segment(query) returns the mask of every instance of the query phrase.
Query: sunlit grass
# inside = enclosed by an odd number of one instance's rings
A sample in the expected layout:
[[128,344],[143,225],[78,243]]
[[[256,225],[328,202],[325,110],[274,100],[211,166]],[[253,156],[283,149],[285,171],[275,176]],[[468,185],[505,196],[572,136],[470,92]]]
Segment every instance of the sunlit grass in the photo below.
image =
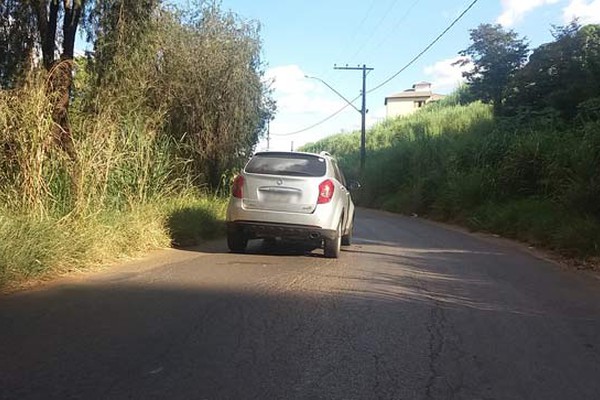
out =
[[467,225],[476,229],[490,231],[563,251],[576,256],[598,256],[600,251],[600,123],[596,120],[578,121],[567,126],[544,120],[493,119],[491,107],[480,103],[460,105],[451,99],[429,106],[410,116],[386,120],[367,131],[367,165],[363,174],[359,173],[359,133],[340,134],[306,146],[302,150],[313,151],[327,150],[337,156],[348,176],[362,180],[363,187],[355,196],[359,204],[407,214],[416,214]]
[[107,101],[94,114],[73,112],[72,123],[76,159],[70,158],[50,136],[52,121],[43,76],[33,76],[20,90],[0,91],[0,286],[48,276],[66,271],[98,265],[124,257],[135,256],[148,250],[178,244],[193,244],[221,233],[225,201],[195,187],[186,170],[186,160],[177,158],[176,143],[160,134],[161,110],[139,109],[134,112]]
[[0,208],[0,286],[69,271],[84,269],[91,266],[97,266],[126,257],[138,256],[152,249],[168,247],[172,245],[195,245],[203,240],[216,237],[223,232],[223,218],[226,201],[220,198],[190,194],[117,211],[108,209],[97,213],[62,216],[39,216],[28,213],[19,215]]

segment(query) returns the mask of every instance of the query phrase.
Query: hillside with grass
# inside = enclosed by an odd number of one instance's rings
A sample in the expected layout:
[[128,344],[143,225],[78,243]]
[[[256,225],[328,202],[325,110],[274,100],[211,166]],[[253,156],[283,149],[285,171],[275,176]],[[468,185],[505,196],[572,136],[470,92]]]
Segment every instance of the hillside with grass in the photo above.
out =
[[410,215],[417,215],[467,226],[473,229],[495,233],[559,251],[570,256],[583,258],[600,257],[600,73],[600,26],[569,26],[560,31],[556,41],[536,49],[526,63],[518,67],[500,89],[501,103],[494,104],[494,96],[483,96],[476,91],[491,90],[492,84],[482,88],[482,75],[442,101],[427,106],[410,116],[386,120],[367,131],[367,157],[365,171],[359,172],[359,132],[335,135],[303,147],[307,151],[328,150],[337,157],[349,176],[360,180],[363,186],[356,194],[358,204]]
[[527,126],[494,119],[490,106],[478,102],[460,106],[445,100],[412,116],[385,121],[367,132],[367,161],[364,173],[359,174],[359,133],[334,136],[304,147],[305,151],[320,151],[326,149],[336,156],[349,176],[359,179],[362,185],[356,196],[358,205],[463,224],[474,229],[492,232],[582,256],[599,256],[600,252],[600,172],[598,165],[600,154],[600,124],[596,121],[584,123],[576,127],[560,127],[551,122]]

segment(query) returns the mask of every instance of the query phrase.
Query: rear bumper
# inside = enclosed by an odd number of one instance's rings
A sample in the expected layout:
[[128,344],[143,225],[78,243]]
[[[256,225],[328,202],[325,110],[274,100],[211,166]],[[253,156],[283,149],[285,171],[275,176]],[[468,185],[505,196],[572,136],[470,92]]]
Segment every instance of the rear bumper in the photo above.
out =
[[231,197],[227,211],[227,221],[237,223],[249,223],[259,225],[270,225],[308,227],[312,229],[321,229],[336,230],[339,224],[340,218],[342,211],[340,207],[340,202],[332,202],[325,204],[319,204],[312,213],[302,213],[268,210],[248,209],[244,207],[243,202],[239,199]]
[[242,231],[249,238],[267,238],[278,237],[290,239],[307,240],[335,239],[337,232],[336,230],[324,229],[317,226],[297,225],[293,224],[271,223],[248,221],[227,222],[227,229],[231,231]]

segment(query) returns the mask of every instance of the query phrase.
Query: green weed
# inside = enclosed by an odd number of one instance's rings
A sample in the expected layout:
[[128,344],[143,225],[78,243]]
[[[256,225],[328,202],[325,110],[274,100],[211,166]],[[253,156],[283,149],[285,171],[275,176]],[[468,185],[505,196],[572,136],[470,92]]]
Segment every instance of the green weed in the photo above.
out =
[[150,249],[165,247],[175,243],[196,243],[202,239],[214,237],[220,233],[224,210],[224,200],[190,188],[194,186],[186,167],[187,161],[178,157],[178,143],[160,133],[161,113],[148,109],[139,109],[134,113],[120,107],[117,103],[103,102],[95,114],[75,114],[72,123],[76,159],[69,158],[50,137],[51,116],[42,76],[32,76],[24,87],[10,91],[0,91],[0,286],[6,285],[100,264],[124,257],[134,256]]
[[347,174],[362,181],[363,186],[356,196],[358,204],[406,214],[417,214],[467,225],[475,229],[491,231],[579,256],[595,256],[600,254],[600,125],[597,120],[585,120],[578,125],[555,124],[554,120],[542,119],[521,120],[511,119],[493,119],[491,107],[477,102],[461,106],[459,96],[452,96],[447,100],[428,106],[411,116],[385,120],[367,132],[367,164],[362,176],[358,170],[359,132],[337,135],[306,146],[302,150],[313,151],[327,150],[336,155]]

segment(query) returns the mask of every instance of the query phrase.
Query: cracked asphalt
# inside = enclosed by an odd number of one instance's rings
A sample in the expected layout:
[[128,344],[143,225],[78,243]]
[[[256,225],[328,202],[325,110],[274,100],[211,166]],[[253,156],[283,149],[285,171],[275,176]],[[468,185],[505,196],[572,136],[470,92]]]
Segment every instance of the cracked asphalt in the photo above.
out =
[[509,242],[469,234],[423,220],[362,209],[357,212],[354,244],[344,250],[339,260],[323,259],[321,250],[282,243],[272,246],[252,242],[249,254],[228,254],[223,239],[191,250],[164,250],[141,260],[100,271],[73,275],[31,290],[0,297],[0,399],[599,399],[600,395],[600,282],[595,275],[566,269],[537,257]]

